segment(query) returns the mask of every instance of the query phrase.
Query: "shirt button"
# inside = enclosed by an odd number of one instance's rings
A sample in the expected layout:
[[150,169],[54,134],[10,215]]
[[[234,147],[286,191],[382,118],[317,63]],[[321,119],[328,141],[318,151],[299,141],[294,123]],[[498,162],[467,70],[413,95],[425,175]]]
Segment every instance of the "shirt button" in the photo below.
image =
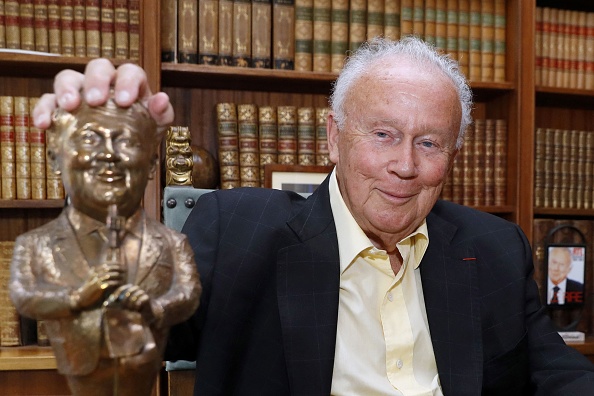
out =
[[392,293],[388,293],[388,296],[387,297],[390,302],[394,301],[393,300],[393,295]]
[[403,363],[402,360],[398,359],[396,363],[396,364],[399,370],[400,369],[403,367]]

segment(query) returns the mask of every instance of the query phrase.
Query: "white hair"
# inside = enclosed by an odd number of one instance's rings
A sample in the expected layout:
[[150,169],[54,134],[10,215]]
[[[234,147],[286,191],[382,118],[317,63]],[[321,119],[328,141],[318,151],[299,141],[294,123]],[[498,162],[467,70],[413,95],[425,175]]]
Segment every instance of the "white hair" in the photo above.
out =
[[460,128],[456,143],[456,148],[461,148],[467,127],[472,123],[471,113],[472,107],[472,92],[464,76],[460,71],[458,64],[448,56],[438,53],[434,47],[413,36],[407,36],[398,41],[392,41],[388,39],[377,37],[365,43],[347,59],[343,69],[334,84],[329,102],[334,113],[334,117],[339,129],[343,129],[346,122],[346,115],[344,107],[346,97],[355,82],[375,63],[380,60],[396,56],[403,56],[420,63],[436,66],[446,76],[450,78],[457,92],[462,110]]

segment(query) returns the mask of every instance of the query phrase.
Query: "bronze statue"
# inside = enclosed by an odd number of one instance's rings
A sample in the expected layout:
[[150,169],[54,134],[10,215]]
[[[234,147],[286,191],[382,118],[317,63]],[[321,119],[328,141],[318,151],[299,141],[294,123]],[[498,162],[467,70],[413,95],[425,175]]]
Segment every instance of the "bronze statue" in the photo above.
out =
[[104,106],[93,107],[83,104],[71,113],[59,109],[53,114],[53,126],[48,132],[48,152],[55,170],[61,174],[69,201],[58,218],[17,238],[11,269],[10,296],[21,315],[44,321],[49,339],[56,357],[59,372],[65,375],[73,395],[150,395],[156,376],[160,370],[169,327],[188,318],[197,308],[201,288],[191,248],[184,236],[147,217],[141,207],[144,189],[156,166],[158,144],[162,136],[144,106],[138,102],[127,108],[119,108],[111,98]]

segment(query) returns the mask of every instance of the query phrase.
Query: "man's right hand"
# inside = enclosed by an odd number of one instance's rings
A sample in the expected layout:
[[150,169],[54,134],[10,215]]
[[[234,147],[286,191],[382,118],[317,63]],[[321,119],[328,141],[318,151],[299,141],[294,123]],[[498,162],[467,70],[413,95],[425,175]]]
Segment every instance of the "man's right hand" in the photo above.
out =
[[106,290],[115,288],[119,286],[123,283],[123,279],[124,271],[119,263],[105,263],[98,267],[85,283],[72,293],[70,300],[71,310],[76,311],[82,310],[94,305],[101,301],[105,295]]
[[63,70],[56,75],[54,82],[54,94],[44,94],[33,111],[34,125],[39,128],[46,129],[51,126],[51,114],[58,106],[69,112],[77,108],[83,99],[91,106],[96,106],[104,104],[109,96],[110,87],[113,86],[115,93],[115,102],[122,107],[128,107],[137,100],[141,101],[147,108],[159,127],[165,128],[173,121],[174,113],[167,94],[161,92],[154,94],[150,90],[146,73],[137,65],[130,63],[123,64],[116,69],[108,59],[94,59],[87,64],[84,74],[71,70]]

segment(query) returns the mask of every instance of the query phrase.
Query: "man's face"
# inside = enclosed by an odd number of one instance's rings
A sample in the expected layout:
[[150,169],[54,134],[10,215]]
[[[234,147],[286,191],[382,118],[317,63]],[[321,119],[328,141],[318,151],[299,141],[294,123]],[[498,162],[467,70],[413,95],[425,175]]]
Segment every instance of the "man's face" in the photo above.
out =
[[564,248],[553,248],[550,255],[548,265],[549,279],[556,285],[563,281],[568,275],[571,269],[571,256],[569,250]]
[[455,145],[459,130],[461,117],[461,109],[458,97],[452,82],[432,66],[424,66],[399,58],[380,62],[354,84],[346,101],[346,127],[339,131],[331,113],[328,125],[330,157],[337,166],[337,176],[341,193],[347,206],[360,226],[372,240],[381,240],[385,245],[389,240],[392,245],[383,248],[393,248],[395,243],[415,230],[422,222],[437,200],[456,153]]
[[106,114],[104,109],[92,108],[83,108],[76,115],[76,119],[71,122],[66,131],[62,131],[62,137],[58,155],[65,189],[75,208],[99,220],[105,220],[108,205],[116,203],[120,215],[129,216],[137,210],[141,202],[148,178],[153,168],[154,147],[155,143],[153,131],[143,130],[138,119],[118,114]]

